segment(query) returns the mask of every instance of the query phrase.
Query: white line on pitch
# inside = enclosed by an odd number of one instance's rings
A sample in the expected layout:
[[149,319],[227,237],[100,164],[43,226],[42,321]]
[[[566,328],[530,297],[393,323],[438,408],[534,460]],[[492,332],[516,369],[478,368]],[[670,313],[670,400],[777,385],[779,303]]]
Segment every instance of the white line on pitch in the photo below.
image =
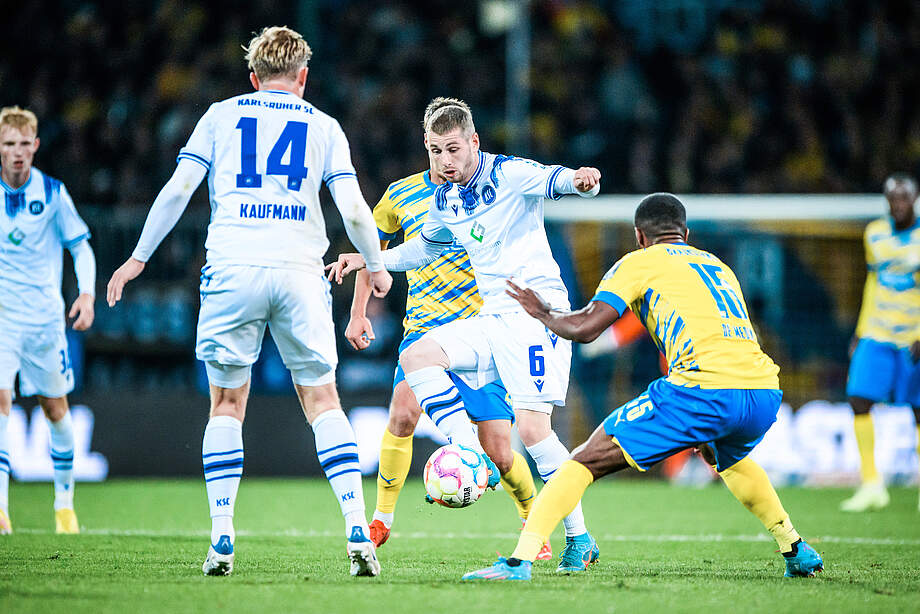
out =
[[[721,542],[771,542],[772,538],[765,535],[728,535],[720,534],[686,535],[669,534],[655,535],[623,535],[604,534],[595,537],[602,542],[657,542],[668,543],[677,542],[698,543]],[[193,538],[206,537],[210,534],[206,531],[148,530],[92,528],[81,528],[83,535],[126,537],[170,537]],[[407,539],[516,539],[520,534],[509,532],[484,533],[462,532],[394,532],[392,537]],[[811,544],[830,543],[854,545],[899,546],[920,546],[920,539],[909,539],[827,536],[819,536],[808,539]],[[332,531],[302,531],[293,530],[266,532],[241,530],[236,533],[240,537],[271,538],[287,537],[298,538],[330,538],[343,537],[343,533]],[[43,529],[17,528],[13,533],[35,534],[39,535],[52,534],[51,530]]]

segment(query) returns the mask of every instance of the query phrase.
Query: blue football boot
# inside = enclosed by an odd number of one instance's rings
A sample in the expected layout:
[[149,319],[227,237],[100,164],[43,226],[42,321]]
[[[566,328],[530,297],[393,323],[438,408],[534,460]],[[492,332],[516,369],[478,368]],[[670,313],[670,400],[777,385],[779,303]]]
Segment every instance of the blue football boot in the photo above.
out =
[[556,569],[557,573],[571,573],[585,571],[589,565],[596,562],[599,557],[599,549],[595,540],[587,533],[572,537],[567,536],[565,547],[560,556],[561,561]]
[[815,574],[823,571],[823,558],[808,544],[802,539],[800,539],[792,544],[792,551],[788,553],[783,553],[786,565],[786,569],[784,577],[814,577]]
[[485,463],[489,473],[487,487],[494,490],[500,482],[501,477],[497,467],[487,454],[483,452],[480,455]]
[[[522,580],[529,581],[531,578],[532,562],[513,559],[507,559],[504,557],[499,557],[497,561],[490,567],[473,571],[463,575],[461,580]],[[509,561],[518,563],[515,565],[510,564]]]

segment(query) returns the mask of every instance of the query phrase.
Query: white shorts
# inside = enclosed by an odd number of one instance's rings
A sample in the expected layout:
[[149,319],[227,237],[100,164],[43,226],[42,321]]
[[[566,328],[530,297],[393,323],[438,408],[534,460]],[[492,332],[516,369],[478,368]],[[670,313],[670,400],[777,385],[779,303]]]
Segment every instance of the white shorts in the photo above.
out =
[[19,327],[6,323],[0,323],[0,389],[13,390],[16,373],[20,374],[20,391],[23,396],[39,395],[52,398],[63,397],[74,389],[74,379],[63,322],[42,327]]
[[429,331],[424,337],[432,339],[442,347],[450,362],[450,371],[463,379],[470,387],[477,389],[499,378],[509,392],[514,409],[532,409],[549,413],[553,405],[564,405],[568,386],[572,353],[571,342],[552,333],[541,323],[524,313],[505,313],[501,314],[479,315],[464,319],[459,319]]
[[295,384],[307,386],[316,386],[334,382],[337,359],[329,282],[320,274],[300,270],[237,265],[220,266],[206,265],[202,270],[200,289],[201,304],[197,329],[196,356],[207,364],[210,383],[224,388],[237,388],[248,380],[251,366],[258,358],[267,324],[286,367],[290,370]]

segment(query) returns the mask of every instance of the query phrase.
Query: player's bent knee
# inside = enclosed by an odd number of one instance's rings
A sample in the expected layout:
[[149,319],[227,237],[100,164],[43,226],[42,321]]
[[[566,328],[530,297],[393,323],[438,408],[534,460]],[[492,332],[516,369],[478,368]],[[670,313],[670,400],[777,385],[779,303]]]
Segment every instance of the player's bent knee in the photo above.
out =
[[423,338],[411,345],[402,352],[399,357],[399,362],[405,372],[410,373],[428,367],[439,366],[445,369],[449,368],[449,362],[446,355],[440,345],[435,340]]
[[585,466],[592,474],[595,480],[605,475],[627,468],[629,464],[623,451],[600,426],[586,442],[577,447],[571,454],[571,459]]
[[514,409],[517,422],[518,433],[525,446],[534,446],[552,435],[551,416],[552,405],[548,403],[530,403],[525,406],[516,405]]
[[68,405],[66,396],[56,397],[50,397],[38,396],[39,403],[46,417],[53,422],[57,422],[64,418],[68,410]]
[[[389,410],[388,430],[397,437],[406,437],[413,434],[421,413],[421,409],[409,387],[402,381],[395,391]],[[403,386],[406,390],[399,390]]]

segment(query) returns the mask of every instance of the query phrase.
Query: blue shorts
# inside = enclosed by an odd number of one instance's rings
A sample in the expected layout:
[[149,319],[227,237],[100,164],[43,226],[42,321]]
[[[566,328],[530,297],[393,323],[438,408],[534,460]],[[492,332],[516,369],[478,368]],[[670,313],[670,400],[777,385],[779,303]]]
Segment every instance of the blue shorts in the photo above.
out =
[[[480,422],[499,419],[514,421],[514,414],[510,400],[510,396],[500,380],[493,381],[479,389],[472,389],[453,373],[448,373],[459,392],[470,420],[474,422]],[[414,332],[405,336],[399,345],[398,352],[400,353],[424,335],[424,333]],[[398,362],[394,375],[393,388],[405,379],[405,373]]]
[[605,432],[615,440],[624,452],[628,463],[642,472],[678,451],[708,443],[715,452],[717,470],[721,471],[733,465],[748,455],[775,421],[782,396],[782,390],[756,389],[705,389],[680,386],[661,378],[654,381],[643,394],[611,413],[603,424]]
[[908,404],[914,407],[920,407],[920,364],[915,364],[908,349],[863,338],[858,343],[850,363],[846,392],[848,397],[857,397],[867,399],[871,401],[898,404]]

